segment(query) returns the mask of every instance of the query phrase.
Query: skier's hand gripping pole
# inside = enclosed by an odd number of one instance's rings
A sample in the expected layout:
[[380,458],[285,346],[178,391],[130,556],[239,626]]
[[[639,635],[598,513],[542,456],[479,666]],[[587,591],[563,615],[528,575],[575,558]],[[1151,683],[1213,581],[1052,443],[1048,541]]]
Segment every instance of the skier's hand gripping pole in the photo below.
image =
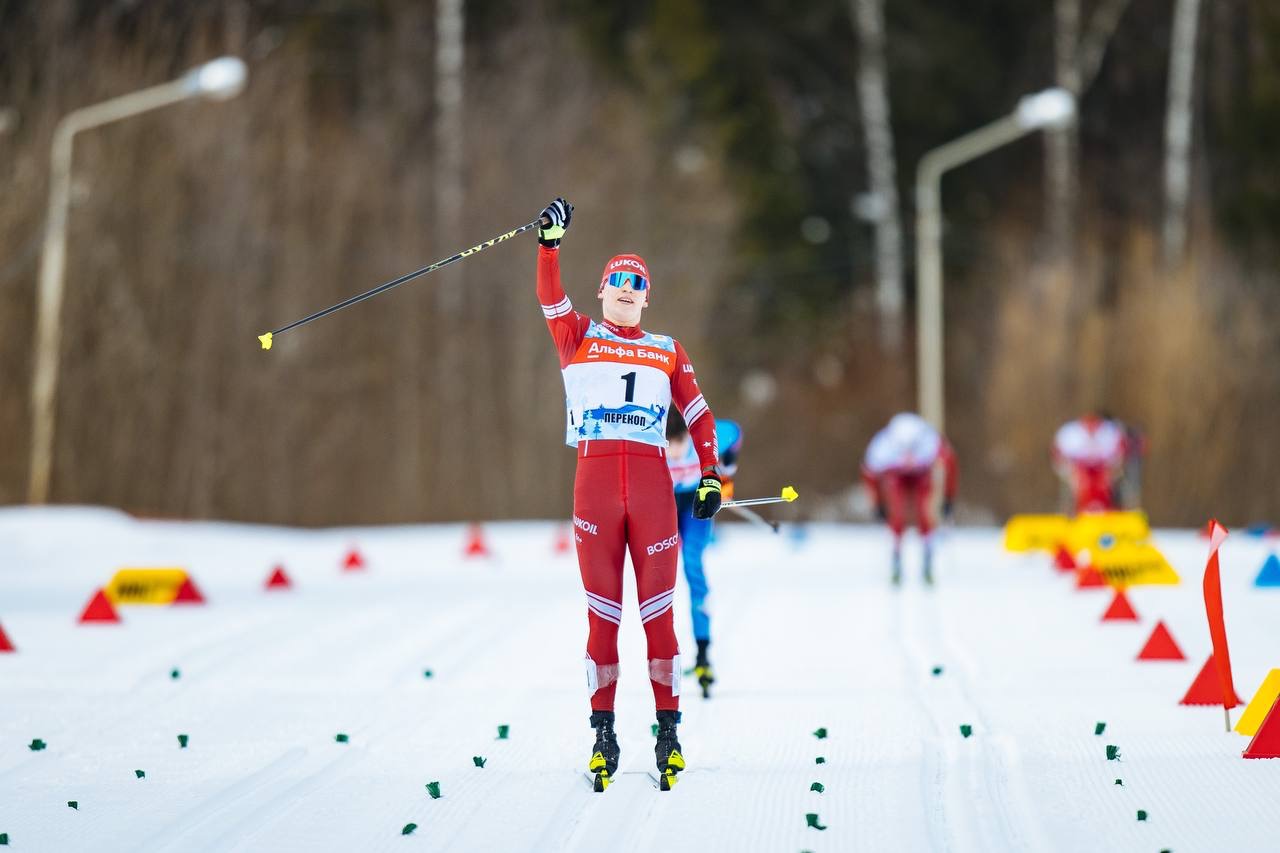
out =
[[[444,259],[385,283],[287,325],[258,336],[263,350],[270,350],[275,336],[370,298],[421,276],[428,274],[535,228],[544,229],[556,227],[556,222],[546,214],[549,208],[538,219]],[[560,234],[567,228],[573,207],[565,203],[568,211],[559,224]]]
[[785,502],[788,503],[795,501],[798,497],[797,491],[791,486],[787,486],[782,489],[780,496],[775,497],[725,501],[720,504],[721,508],[743,507],[779,503]]

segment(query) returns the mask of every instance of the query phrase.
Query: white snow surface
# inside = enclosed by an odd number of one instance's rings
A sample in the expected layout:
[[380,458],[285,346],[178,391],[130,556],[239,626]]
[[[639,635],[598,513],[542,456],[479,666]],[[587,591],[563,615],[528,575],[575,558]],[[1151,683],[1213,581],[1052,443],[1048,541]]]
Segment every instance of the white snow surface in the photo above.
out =
[[[278,851],[282,850],[617,851],[1256,851],[1280,849],[1280,760],[1244,760],[1245,737],[1224,732],[1222,708],[1180,707],[1179,700],[1211,650],[1200,585],[1208,544],[1190,532],[1158,531],[1155,539],[1184,579],[1180,586],[1131,589],[1140,623],[1100,623],[1110,592],[1077,590],[1042,557],[1005,554],[998,529],[954,530],[940,546],[937,588],[922,587],[912,546],[903,589],[889,588],[887,536],[868,526],[812,526],[804,539],[725,523],[707,557],[714,601],[712,658],[720,681],[708,702],[686,686],[680,735],[689,768],[670,794],[652,787],[652,701],[632,583],[626,593],[618,715],[623,775],[603,794],[592,793],[583,773],[592,741],[583,665],[586,612],[575,559],[552,549],[559,523],[486,524],[493,559],[463,559],[464,527],[456,525],[308,530],[216,523],[141,521],[107,509],[0,509],[0,622],[19,651],[0,655],[0,827],[13,851]],[[1268,543],[1234,534],[1221,549],[1225,608],[1237,689],[1246,703],[1270,668],[1280,666],[1280,591],[1252,586]],[[205,606],[125,607],[122,625],[77,625],[90,594],[122,566],[184,566],[209,599]],[[1190,658],[1186,663],[1138,663],[1134,658],[1159,617]],[[683,581],[675,612],[688,664],[693,646]],[[293,590],[265,592],[263,582],[278,561],[296,582]],[[340,561],[352,545],[368,560],[364,572],[343,572]],[[426,796],[430,781],[440,781],[442,799]],[[1107,744],[1120,746],[1120,761],[1105,759]],[[823,831],[806,826],[806,813],[817,813]]]

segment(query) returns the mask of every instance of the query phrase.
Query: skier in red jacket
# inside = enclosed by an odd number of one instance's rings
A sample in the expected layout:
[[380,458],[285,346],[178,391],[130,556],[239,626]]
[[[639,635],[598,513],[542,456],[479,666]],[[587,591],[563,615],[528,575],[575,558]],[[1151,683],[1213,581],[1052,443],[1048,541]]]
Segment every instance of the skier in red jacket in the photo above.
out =
[[652,291],[648,267],[637,254],[618,254],[606,264],[598,290],[604,320],[597,322],[574,310],[560,283],[558,248],[572,217],[573,206],[559,197],[541,213],[536,291],[559,356],[567,400],[567,444],[577,447],[578,461],[574,490],[574,520],[578,559],[588,607],[587,677],[596,739],[589,765],[596,791],[603,791],[616,774],[620,749],[614,731],[614,701],[619,671],[617,639],[622,610],[624,552],[630,550],[648,649],[648,672],[654,694],[658,729],[655,751],[662,790],[669,790],[685,763],[677,737],[681,667],[672,611],[678,552],[677,516],[666,458],[665,420],[671,404],[680,408],[697,449],[702,471],[693,510],[698,518],[711,518],[721,505],[721,483],[717,473],[716,426],[684,349],[673,338],[643,331],[638,324]]

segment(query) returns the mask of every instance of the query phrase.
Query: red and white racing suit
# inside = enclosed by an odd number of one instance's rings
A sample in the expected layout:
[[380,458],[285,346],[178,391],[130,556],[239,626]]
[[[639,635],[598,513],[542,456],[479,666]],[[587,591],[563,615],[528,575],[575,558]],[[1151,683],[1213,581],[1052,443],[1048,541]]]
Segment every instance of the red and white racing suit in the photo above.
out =
[[558,353],[566,388],[568,444],[577,448],[578,460],[574,491],[574,520],[578,559],[588,607],[587,676],[593,712],[613,710],[619,667],[617,640],[622,611],[624,555],[629,549],[635,571],[640,613],[647,639],[648,667],[657,710],[678,710],[681,668],[672,610],[679,547],[672,481],[666,463],[665,413],[673,403],[682,411],[704,469],[714,470],[717,457],[714,419],[698,387],[692,365],[680,344],[670,338],[591,319],[575,311],[561,284],[557,249],[539,246],[537,293]]
[[919,440],[908,444],[896,442],[888,429],[879,431],[869,445],[862,467],[862,478],[875,506],[883,508],[897,546],[906,528],[908,505],[913,505],[917,530],[926,540],[936,525],[931,510],[934,465],[942,465],[945,474],[943,495],[948,500],[953,500],[957,489],[957,468],[955,455],[948,441],[930,427],[921,426]]
[[1109,511],[1116,508],[1114,484],[1123,467],[1128,449],[1128,441],[1124,428],[1117,422],[1096,417],[1084,417],[1064,424],[1055,435],[1053,451],[1054,462],[1060,476],[1070,484],[1074,499],[1076,513]]

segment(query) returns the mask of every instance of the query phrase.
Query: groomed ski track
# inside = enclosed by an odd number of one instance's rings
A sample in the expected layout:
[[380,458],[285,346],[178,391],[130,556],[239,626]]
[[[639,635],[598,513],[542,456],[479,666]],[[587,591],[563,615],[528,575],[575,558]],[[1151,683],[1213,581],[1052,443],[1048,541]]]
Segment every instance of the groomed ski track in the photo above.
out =
[[[1280,761],[1243,761],[1244,737],[1224,734],[1221,709],[1177,706],[1210,649],[1199,585],[1207,545],[1189,532],[1158,532],[1155,540],[1184,578],[1181,586],[1130,590],[1139,623],[1101,624],[1108,591],[1078,591],[1042,557],[1005,555],[996,529],[954,531],[942,547],[936,589],[921,587],[916,549],[909,547],[905,584],[896,591],[887,584],[887,540],[871,527],[815,526],[802,541],[728,523],[709,555],[718,684],[710,702],[686,684],[681,737],[690,768],[669,795],[652,787],[652,707],[633,585],[626,590],[618,713],[623,775],[603,794],[592,794],[582,775],[591,742],[582,665],[586,613],[575,560],[552,552],[556,526],[535,522],[485,526],[492,559],[463,559],[464,528],[451,526],[306,531],[226,524],[140,521],[107,509],[0,509],[0,621],[19,652],[0,656],[0,825],[14,851],[379,850],[697,851],[716,850],[1156,851],[1269,850],[1280,835]],[[1264,541],[1233,535],[1222,550],[1227,623],[1238,693],[1247,701],[1270,667],[1280,666],[1280,593],[1250,584],[1267,553]],[[76,625],[77,613],[118,567],[185,566],[208,598],[206,606],[123,607],[124,625]],[[1189,658],[1184,664],[1133,662],[1158,617],[1165,621]],[[295,581],[294,589],[264,592],[262,583],[278,561]],[[683,646],[692,650],[683,582],[675,605]],[[365,571],[343,572],[340,561],[352,545],[367,559]],[[1106,761],[1105,745],[1119,745],[1121,761]],[[430,781],[441,782],[442,799],[426,796]],[[824,831],[806,827],[806,813],[816,813]]]

